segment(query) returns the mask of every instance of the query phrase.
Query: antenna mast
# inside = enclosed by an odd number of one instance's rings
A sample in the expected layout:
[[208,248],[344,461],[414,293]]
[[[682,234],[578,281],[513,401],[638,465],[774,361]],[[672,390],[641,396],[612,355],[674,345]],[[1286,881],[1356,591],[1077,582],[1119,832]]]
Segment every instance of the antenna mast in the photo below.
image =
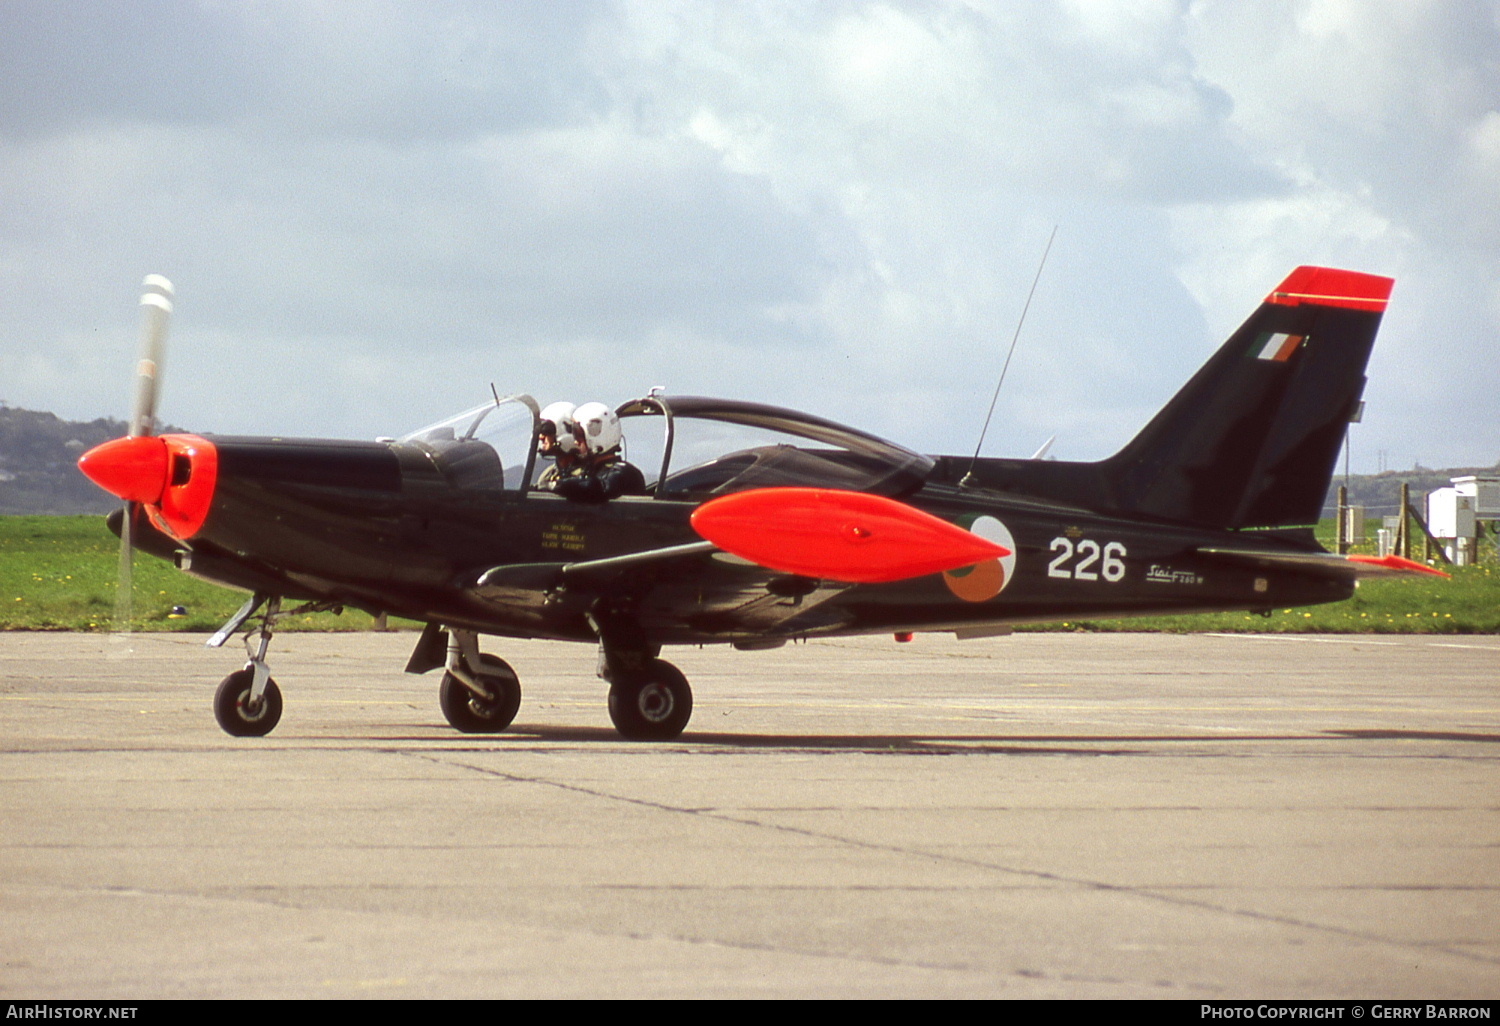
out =
[[1022,311],[981,431],[968,471],[959,483],[960,487],[973,487],[977,482],[974,476],[974,469],[995,408],[999,393],[1002,386],[1018,341],[1019,335],[1058,228],[1054,225]]

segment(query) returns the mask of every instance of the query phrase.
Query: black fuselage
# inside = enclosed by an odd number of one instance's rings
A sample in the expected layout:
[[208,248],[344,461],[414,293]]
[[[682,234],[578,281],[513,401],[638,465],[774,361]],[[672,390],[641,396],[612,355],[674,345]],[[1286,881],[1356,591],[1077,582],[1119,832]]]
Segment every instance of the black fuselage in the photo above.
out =
[[[498,635],[595,641],[587,615],[604,592],[616,607],[625,606],[652,641],[671,644],[965,628],[1028,622],[1218,610],[1259,610],[1342,600],[1352,592],[1352,583],[1324,575],[1232,565],[1195,554],[1219,544],[1285,551],[1291,543],[1277,537],[1129,519],[1023,497],[929,481],[902,501],[964,527],[978,516],[1001,523],[1015,553],[998,594],[965,598],[957,577],[937,573],[890,584],[854,585],[794,578],[735,560],[708,556],[625,570],[585,588],[561,579],[561,567],[702,540],[688,523],[697,501],[633,496],[591,506],[543,492],[456,487],[433,470],[421,451],[404,444],[220,437],[212,440],[220,459],[212,509],[198,534],[184,543],[156,533],[142,544],[208,580],[252,591],[341,604]],[[508,567],[518,586],[480,588],[481,574]]]

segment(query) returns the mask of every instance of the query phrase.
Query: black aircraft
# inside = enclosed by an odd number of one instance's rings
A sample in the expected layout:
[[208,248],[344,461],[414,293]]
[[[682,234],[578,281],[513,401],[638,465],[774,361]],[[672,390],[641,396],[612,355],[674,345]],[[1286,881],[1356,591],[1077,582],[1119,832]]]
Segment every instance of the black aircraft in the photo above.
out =
[[444,670],[438,699],[449,724],[463,732],[502,732],[522,701],[518,678],[506,661],[479,650],[479,635],[597,643],[611,720],[627,739],[671,739],[685,729],[693,701],[687,680],[660,652],[665,645],[725,643],[753,651],[811,637],[940,631],[967,637],[1005,634],[1015,623],[1131,615],[1280,608],[1346,600],[1362,574],[1436,572],[1405,559],[1330,555],[1313,535],[1393,282],[1389,277],[1303,266],[1287,277],[1174,398],[1118,454],[1097,463],[926,455],[821,417],[758,403],[655,393],[617,407],[646,493],[586,504],[538,488],[540,408],[528,395],[503,397],[400,439],[363,442],[154,433],[156,371],[172,293],[164,278],[147,278],[143,353],[131,435],[99,446],[79,460],[85,474],[126,503],[110,520],[122,540],[122,567],[136,545],[194,575],[252,594],[209,645],[244,630],[250,661],[221,683],[214,704],[219,724],[233,736],[263,736],[276,726],[283,704],[265,656],[277,620],[306,610],[353,607],[425,622],[406,671]]

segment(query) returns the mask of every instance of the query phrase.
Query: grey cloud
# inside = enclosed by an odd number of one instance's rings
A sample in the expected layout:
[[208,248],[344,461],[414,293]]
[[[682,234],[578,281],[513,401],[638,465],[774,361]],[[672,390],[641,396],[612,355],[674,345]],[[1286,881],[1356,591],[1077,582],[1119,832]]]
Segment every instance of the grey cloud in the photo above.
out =
[[[629,393],[656,383],[806,406],[935,449],[972,445],[971,406],[984,403],[1050,225],[1063,227],[991,435],[993,452],[1029,451],[1059,427],[1061,456],[1101,456],[1120,441],[1294,263],[1325,261],[1404,276],[1379,350],[1380,373],[1400,381],[1433,362],[1476,367],[1475,345],[1500,325],[1493,295],[1500,155],[1494,4],[1372,5],[1378,13],[1412,9],[1397,47],[1368,24],[1342,24],[1343,3],[675,3],[38,3],[0,3],[0,157],[0,285],[29,301],[0,307],[0,373],[9,399],[88,418],[120,408],[106,366],[130,361],[134,284],[149,270],[178,278],[180,319],[168,404],[237,419],[234,430],[387,432],[490,376],[540,394]],[[1418,421],[1419,400],[1375,387],[1390,423]],[[1466,416],[1494,423],[1495,397],[1473,391]],[[1368,446],[1385,448],[1379,417],[1360,427]],[[1457,428],[1446,434],[1481,449],[1497,442]]]
[[240,124],[254,132],[382,139],[389,142],[458,137],[578,119],[603,108],[603,92],[580,63],[600,4],[484,3],[215,4],[168,0],[67,0],[11,0],[0,6],[0,61],[8,79],[0,94],[0,133],[20,137],[65,133],[85,126],[123,122],[174,125]]

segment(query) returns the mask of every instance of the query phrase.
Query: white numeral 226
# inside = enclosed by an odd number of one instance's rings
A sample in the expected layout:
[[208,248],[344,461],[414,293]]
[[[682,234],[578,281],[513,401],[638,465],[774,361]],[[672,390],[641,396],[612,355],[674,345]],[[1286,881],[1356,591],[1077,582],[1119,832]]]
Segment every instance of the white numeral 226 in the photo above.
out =
[[[1100,579],[1112,583],[1122,580],[1125,574],[1124,558],[1127,554],[1125,544],[1115,541],[1107,542],[1101,547],[1099,543],[1091,539],[1083,539],[1076,542],[1060,535],[1050,542],[1050,550],[1057,554],[1048,565],[1048,577],[1093,581]],[[1067,564],[1077,556],[1070,569]]]

